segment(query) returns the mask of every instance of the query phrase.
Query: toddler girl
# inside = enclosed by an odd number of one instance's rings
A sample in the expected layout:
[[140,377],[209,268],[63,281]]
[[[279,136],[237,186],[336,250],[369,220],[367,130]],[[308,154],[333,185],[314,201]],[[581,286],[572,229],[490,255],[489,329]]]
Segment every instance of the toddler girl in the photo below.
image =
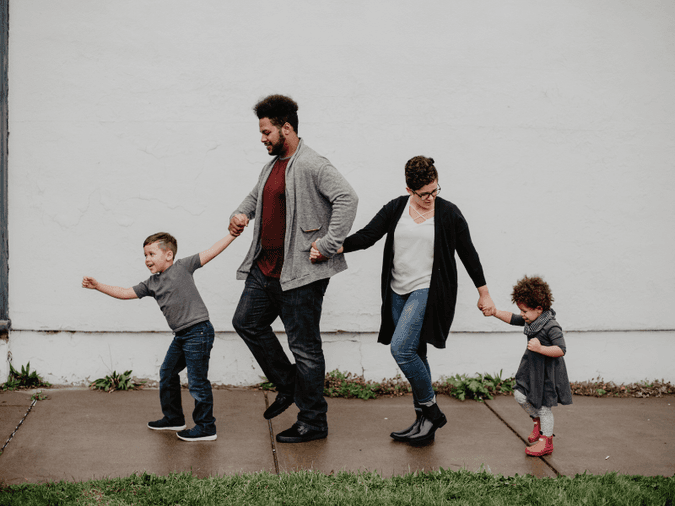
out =
[[553,435],[554,419],[551,408],[559,403],[563,405],[572,404],[572,396],[564,359],[566,348],[561,327],[555,319],[556,313],[551,307],[553,299],[549,285],[539,277],[525,277],[513,287],[512,300],[520,310],[520,315],[496,309],[483,311],[486,316],[494,316],[511,325],[523,326],[528,340],[527,347],[516,374],[515,399],[534,421],[534,428],[527,440],[531,443],[537,443],[525,449],[527,456],[541,456],[551,454],[553,450],[552,439]]

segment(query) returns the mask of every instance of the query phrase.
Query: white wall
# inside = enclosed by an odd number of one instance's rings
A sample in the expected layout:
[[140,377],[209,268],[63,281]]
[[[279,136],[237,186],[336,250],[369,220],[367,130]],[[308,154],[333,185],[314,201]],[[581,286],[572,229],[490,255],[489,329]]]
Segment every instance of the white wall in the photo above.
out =
[[[110,333],[14,331],[12,335],[12,354],[15,367],[30,362],[31,370],[37,370],[46,381],[56,384],[85,384],[112,373],[132,370],[135,377],[158,381],[160,366],[172,337],[170,333]],[[655,379],[675,382],[675,372],[672,366],[672,353],[654,353],[654,349],[667,350],[672,348],[675,332],[568,332],[565,337],[568,348],[566,363],[571,381],[584,381],[598,378],[619,383],[629,383]],[[473,376],[479,373],[501,373],[504,378],[515,375],[527,342],[522,332],[491,333],[451,333],[445,350],[429,349],[429,361],[434,381],[458,374]],[[377,343],[375,333],[323,333],[323,346],[327,370],[351,371],[373,381],[396,377],[400,373],[387,347]],[[214,383],[229,385],[250,385],[260,383],[265,376],[241,339],[233,332],[218,332],[211,355],[209,377]],[[290,357],[285,334],[280,333],[281,342]]]
[[[153,0],[37,0],[10,3],[10,108],[9,226],[11,347],[27,331],[128,332],[140,343],[148,332],[168,329],[154,300],[119,301],[79,288],[82,275],[129,287],[148,277],[142,256],[142,240],[151,233],[166,229],[179,239],[179,257],[205,249],[226,233],[227,217],[253,185],[268,156],[261,145],[252,106],[260,97],[277,92],[292,95],[300,104],[300,134],[311,147],[329,158],[361,196],[355,228],[363,226],[385,202],[404,192],[403,164],[420,153],[436,159],[444,197],[456,203],[467,217],[497,306],[509,310],[511,286],[524,274],[542,274],[553,288],[559,320],[567,331],[642,331],[675,329],[675,243],[675,165],[675,4],[668,1],[443,1],[417,2],[360,1],[244,2]],[[350,270],[333,278],[324,303],[323,331],[375,332],[379,323],[380,246],[349,255]],[[218,332],[231,332],[231,317],[244,284],[233,277],[250,241],[250,231],[195,277]],[[460,294],[454,332],[488,332],[512,330],[475,310],[477,293],[460,267]],[[84,355],[95,334],[85,334],[72,353]],[[675,351],[672,333],[659,333],[668,353]],[[630,352],[622,346],[609,346],[619,361]],[[36,345],[34,363],[43,350]]]

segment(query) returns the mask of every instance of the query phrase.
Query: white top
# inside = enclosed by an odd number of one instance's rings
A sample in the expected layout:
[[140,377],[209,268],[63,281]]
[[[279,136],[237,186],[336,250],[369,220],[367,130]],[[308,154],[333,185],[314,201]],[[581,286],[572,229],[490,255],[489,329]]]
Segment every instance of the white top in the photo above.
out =
[[392,290],[399,295],[405,295],[419,289],[429,288],[432,271],[434,255],[434,216],[421,223],[416,223],[410,215],[409,202],[398,223],[394,235],[394,254],[391,284]]

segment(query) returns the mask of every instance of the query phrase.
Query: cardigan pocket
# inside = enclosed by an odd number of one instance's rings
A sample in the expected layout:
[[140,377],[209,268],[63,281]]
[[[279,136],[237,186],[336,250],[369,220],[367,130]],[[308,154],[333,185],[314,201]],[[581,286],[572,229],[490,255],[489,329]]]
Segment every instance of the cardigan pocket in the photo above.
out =
[[322,229],[324,225],[310,225],[308,226],[302,226],[301,229],[303,233],[301,240],[301,251],[310,251],[312,243],[316,240],[320,238],[319,233]]
[[311,233],[320,231],[322,229],[322,225],[320,225],[317,227],[313,226],[309,227],[302,227],[303,232],[307,233]]

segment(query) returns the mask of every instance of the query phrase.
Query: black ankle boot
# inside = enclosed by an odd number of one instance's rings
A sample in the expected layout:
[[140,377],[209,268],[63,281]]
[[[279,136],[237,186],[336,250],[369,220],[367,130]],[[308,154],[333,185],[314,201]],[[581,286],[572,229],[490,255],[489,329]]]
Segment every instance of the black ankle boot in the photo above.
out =
[[401,431],[391,433],[390,437],[397,441],[405,441],[405,437],[418,433],[420,424],[421,423],[422,413],[421,409],[417,408],[415,410],[416,415],[416,419],[414,423],[409,427]]
[[436,402],[431,406],[422,406],[422,415],[417,433],[405,437],[404,441],[415,444],[423,444],[434,440],[436,430],[442,427],[447,423],[447,419],[438,406]]

